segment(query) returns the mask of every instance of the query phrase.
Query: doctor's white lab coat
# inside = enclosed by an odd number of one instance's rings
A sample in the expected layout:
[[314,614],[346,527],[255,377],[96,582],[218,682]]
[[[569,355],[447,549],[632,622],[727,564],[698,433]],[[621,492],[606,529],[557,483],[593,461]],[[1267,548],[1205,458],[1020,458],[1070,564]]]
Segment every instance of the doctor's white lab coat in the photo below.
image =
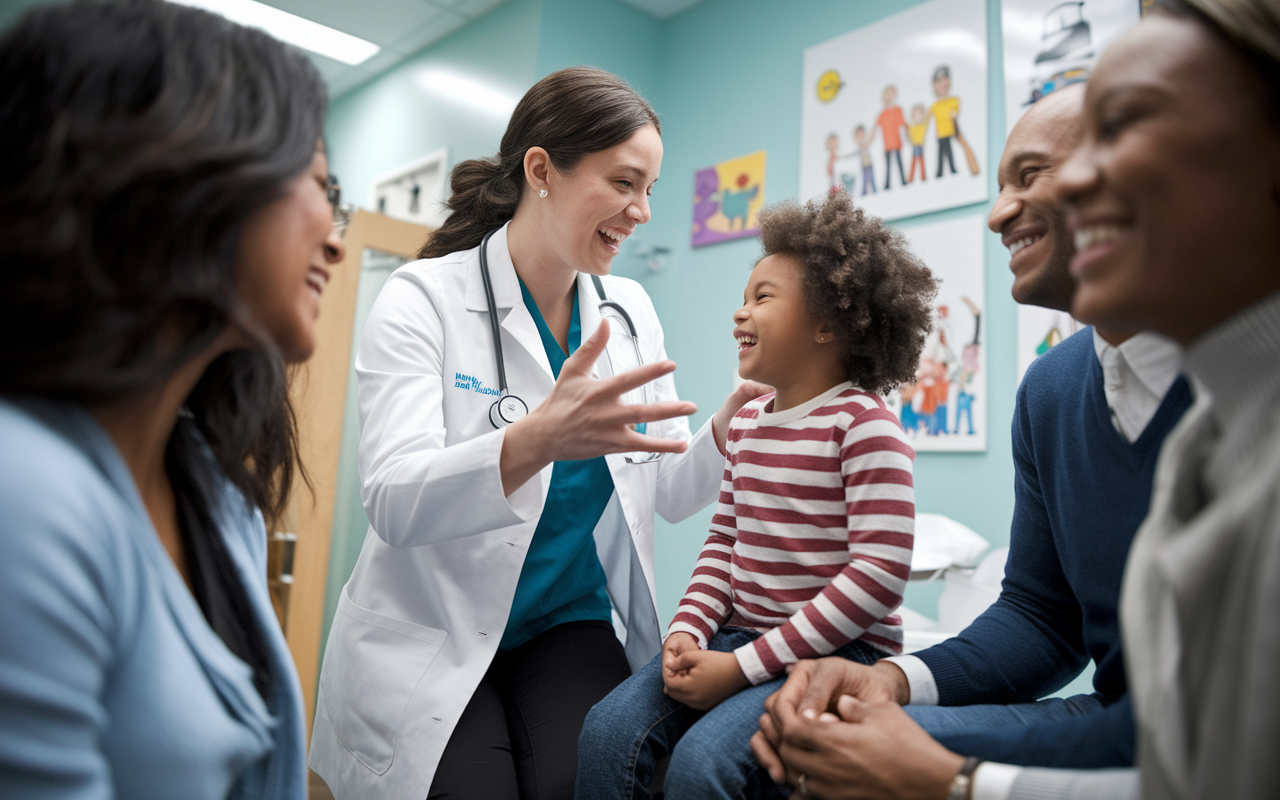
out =
[[[504,630],[524,558],[538,522],[553,469],[550,464],[507,498],[498,467],[504,432],[493,429],[488,416],[499,385],[478,253],[475,249],[406,264],[391,276],[371,311],[356,358],[361,426],[359,457],[363,503],[371,523],[355,570],[341,594],[322,663],[309,763],[339,798],[424,799],[454,727],[495,654]],[[724,462],[706,423],[685,451],[647,464],[627,464],[621,454],[606,457],[616,489],[593,533],[629,662],[634,671],[659,652],[661,637],[654,598],[653,519],[655,509],[671,522],[683,519],[708,505],[718,495]],[[490,239],[488,256],[510,390],[534,409],[555,384],[535,322],[523,302],[503,227]],[[635,281],[605,275],[605,292],[632,316],[645,363],[666,358],[661,328],[649,297]],[[600,325],[599,300],[589,276],[579,275],[577,292],[583,341]],[[650,425],[650,432],[667,438],[690,439],[686,418]],[[655,383],[657,401],[678,399],[670,374]],[[607,356],[595,365],[601,377],[611,374]]]

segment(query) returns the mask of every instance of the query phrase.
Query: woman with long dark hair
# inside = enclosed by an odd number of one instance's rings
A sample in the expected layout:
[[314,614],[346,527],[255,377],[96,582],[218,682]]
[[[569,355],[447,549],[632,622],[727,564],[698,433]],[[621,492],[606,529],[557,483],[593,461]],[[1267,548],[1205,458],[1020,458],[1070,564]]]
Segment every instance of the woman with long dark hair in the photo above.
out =
[[[653,592],[653,514],[680,520],[715,500],[723,472],[723,444],[729,418],[764,387],[749,385],[735,392],[710,422],[692,438],[685,418],[695,406],[678,400],[653,303],[638,283],[608,274],[621,243],[650,216],[648,198],[661,167],[660,120],[647,102],[618,77],[591,68],[555,72],[532,87],[516,107],[495,158],[462,162],[453,170],[449,216],[415,261],[394,273],[373,306],[356,359],[360,401],[362,498],[372,526],[352,576],[343,590],[322,666],[310,764],[341,797],[571,797],[581,724],[591,706],[659,651],[660,638]],[[652,382],[651,397],[627,394]]]
[[278,515],[297,476],[295,426],[286,388],[286,363],[306,360],[314,348],[319,295],[343,248],[333,230],[322,131],[327,102],[322,80],[306,58],[267,36],[205,12],[154,0],[70,4],[32,11],[0,38],[0,566],[0,795],[7,797],[304,798],[306,791],[302,702],[297,677],[266,588],[264,516]]

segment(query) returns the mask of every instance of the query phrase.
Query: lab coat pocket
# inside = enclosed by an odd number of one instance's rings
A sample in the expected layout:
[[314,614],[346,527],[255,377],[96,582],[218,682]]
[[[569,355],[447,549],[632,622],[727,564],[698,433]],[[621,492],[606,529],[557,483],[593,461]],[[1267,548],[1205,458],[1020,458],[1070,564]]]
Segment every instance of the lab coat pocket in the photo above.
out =
[[404,712],[414,691],[447,639],[447,632],[382,615],[355,605],[343,590],[340,597],[320,677],[320,694],[337,738],[361,763],[377,774],[383,774],[391,765]]

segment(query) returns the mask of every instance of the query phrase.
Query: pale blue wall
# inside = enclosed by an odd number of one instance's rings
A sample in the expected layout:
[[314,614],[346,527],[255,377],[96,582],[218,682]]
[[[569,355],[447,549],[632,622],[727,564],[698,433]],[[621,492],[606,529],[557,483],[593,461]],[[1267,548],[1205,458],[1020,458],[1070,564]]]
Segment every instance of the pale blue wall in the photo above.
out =
[[[579,62],[599,66],[624,76],[654,102],[663,120],[665,156],[653,202],[654,220],[635,234],[635,244],[659,244],[673,249],[667,268],[651,274],[626,250],[615,262],[615,271],[644,282],[663,320],[682,395],[698,403],[697,426],[717,408],[731,387],[734,354],[730,318],[759,245],[749,240],[692,250],[688,245],[692,180],[695,169],[760,149],[768,150],[768,201],[796,195],[798,178],[802,49],[916,4],[914,0],[814,0],[802,4],[760,0],[711,0],[662,24],[613,0],[514,0],[402,66],[334,102],[329,128],[334,163],[344,182],[362,192],[373,175],[447,144],[452,161],[495,152],[503,123],[464,117],[464,109],[430,105],[413,80],[414,70],[438,61],[495,76],[505,88]],[[997,545],[1006,544],[1013,501],[1009,430],[1015,387],[1015,315],[1005,250],[994,235],[988,236],[986,301],[989,410],[988,452],[981,454],[920,454],[915,468],[919,510],[945,513],[973,527]],[[663,618],[671,617],[707,531],[709,510],[676,526],[659,521],[656,548],[659,604]],[[1003,145],[1004,122],[998,0],[988,0],[989,80],[989,151],[984,162],[995,195],[993,169]],[[363,534],[363,513],[349,495],[345,501],[344,548],[336,548],[331,578],[343,582]],[[933,616],[937,586],[910,588],[907,603]],[[915,218],[906,224],[964,214],[987,215],[989,202]],[[355,463],[345,451],[343,465]]]
[[544,0],[536,71],[539,78],[563,68],[581,65],[597,66],[624,77],[642,94],[652,100],[660,82],[658,51],[662,41],[663,24],[645,13],[615,0]]
[[431,69],[445,69],[493,87],[518,99],[535,80],[542,0],[511,0],[380,76],[334,100],[329,113],[327,131],[332,170],[340,177],[347,197],[358,205],[366,203],[369,184],[377,176],[442,147],[448,147],[450,164],[495,153],[507,122],[507,115],[494,114],[442,97],[423,86],[419,76]]

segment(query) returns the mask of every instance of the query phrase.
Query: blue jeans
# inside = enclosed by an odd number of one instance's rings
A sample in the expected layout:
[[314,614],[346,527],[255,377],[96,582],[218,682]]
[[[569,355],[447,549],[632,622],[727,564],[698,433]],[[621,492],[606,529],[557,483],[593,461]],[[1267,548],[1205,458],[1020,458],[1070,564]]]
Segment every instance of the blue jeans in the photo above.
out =
[[1000,705],[936,706],[908,705],[904,709],[925,731],[936,738],[959,733],[970,733],[984,729],[1021,726],[1070,718],[1095,712],[1105,707],[1097,694],[1083,694],[1065,698],[1049,698],[1031,703]]
[[[756,763],[748,742],[757,729],[765,699],[783,685],[785,676],[740,691],[707,712],[696,711],[664,695],[660,654],[591,709],[586,719],[579,740],[575,797],[579,800],[638,800],[649,797],[649,786],[657,760],[671,753],[663,794],[669,800],[732,800],[741,796],[787,798],[791,787],[776,786]],[[756,639],[760,633],[727,626],[711,639],[708,649],[728,653]],[[883,654],[861,640],[852,641],[833,654],[868,665],[875,662]]]

